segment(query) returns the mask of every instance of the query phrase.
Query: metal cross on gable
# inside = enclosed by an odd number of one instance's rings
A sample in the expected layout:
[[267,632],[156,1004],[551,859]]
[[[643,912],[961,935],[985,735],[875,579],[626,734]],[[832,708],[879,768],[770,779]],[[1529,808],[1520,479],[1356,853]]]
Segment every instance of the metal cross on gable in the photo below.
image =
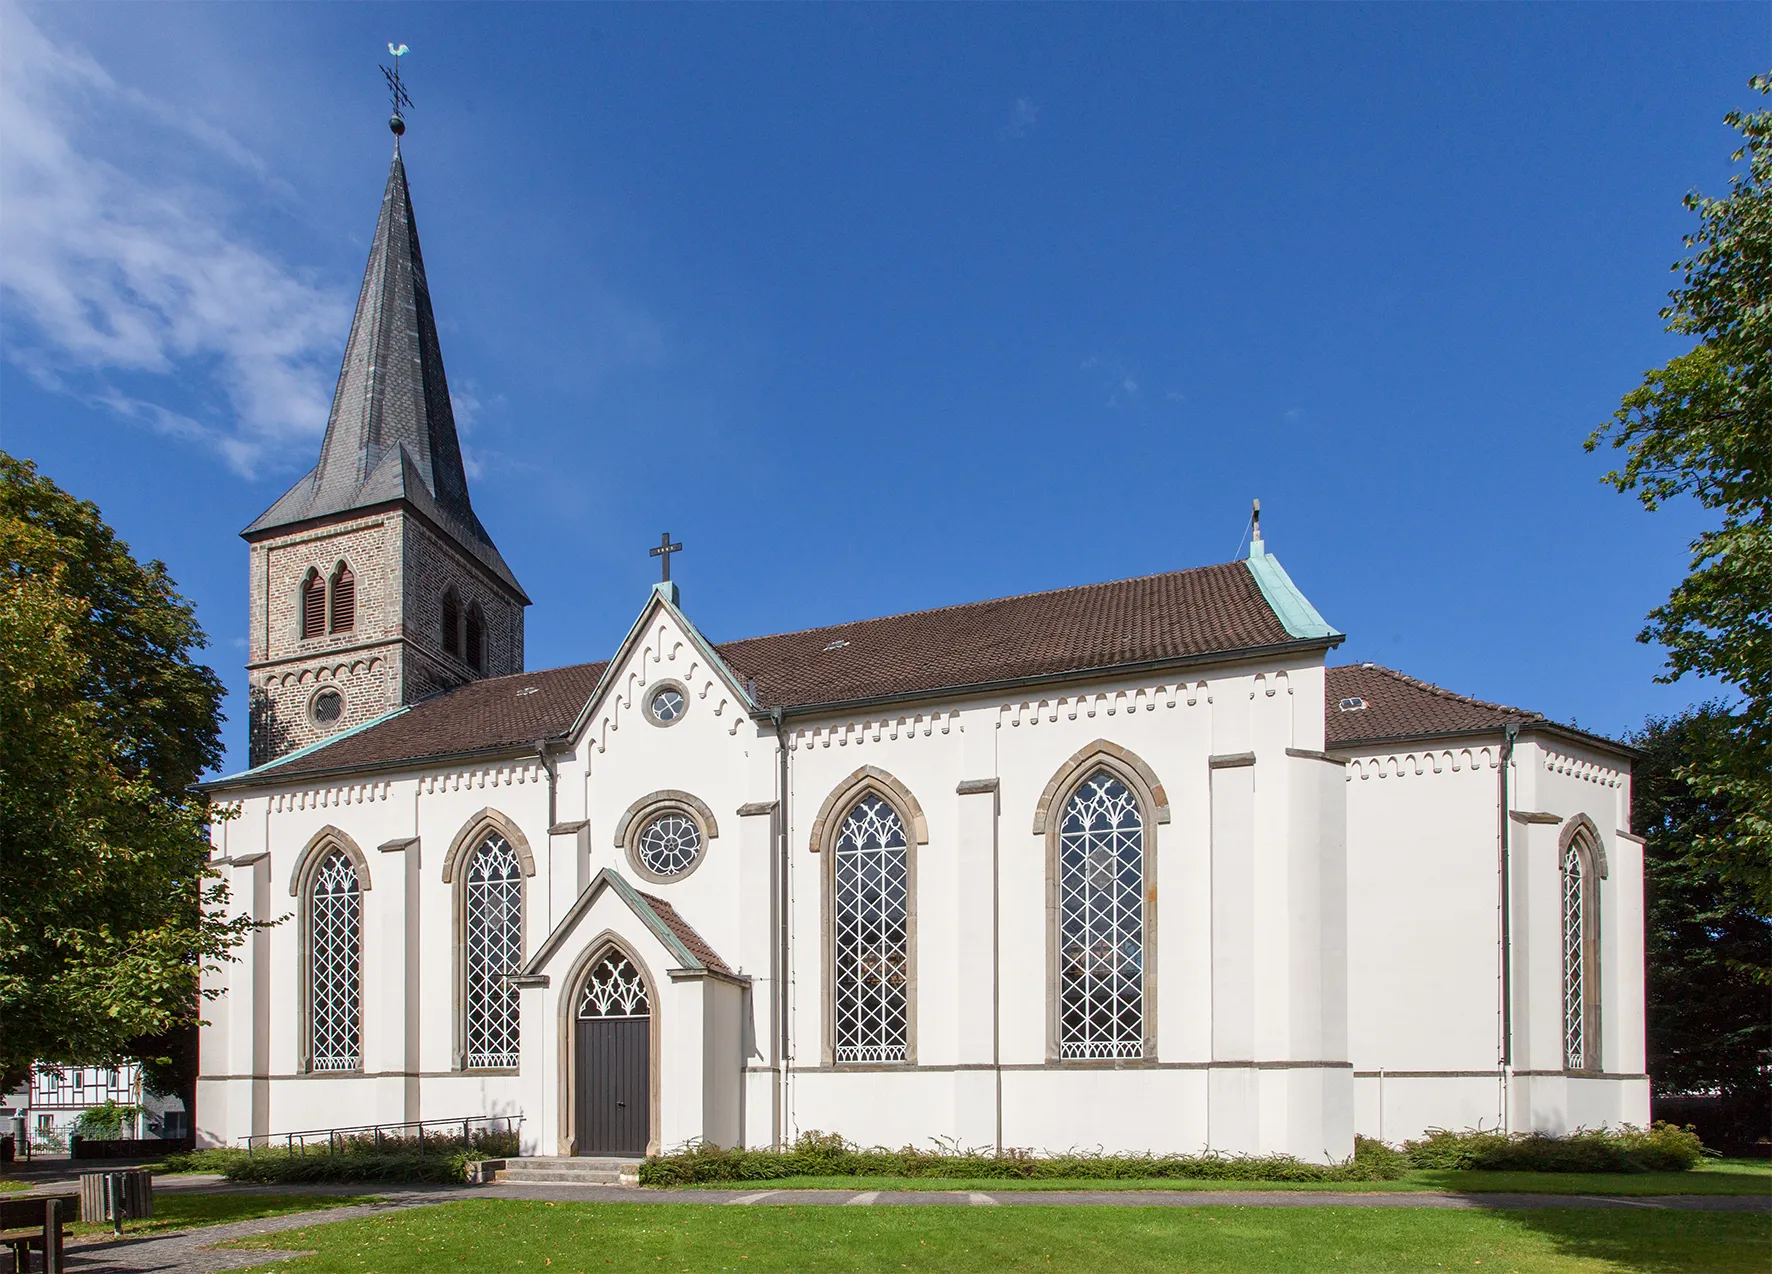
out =
[[681,551],[683,546],[679,543],[673,543],[668,532],[662,533],[660,545],[649,550],[649,556],[662,558],[662,578],[663,582],[669,582],[671,577],[670,564],[670,554]]

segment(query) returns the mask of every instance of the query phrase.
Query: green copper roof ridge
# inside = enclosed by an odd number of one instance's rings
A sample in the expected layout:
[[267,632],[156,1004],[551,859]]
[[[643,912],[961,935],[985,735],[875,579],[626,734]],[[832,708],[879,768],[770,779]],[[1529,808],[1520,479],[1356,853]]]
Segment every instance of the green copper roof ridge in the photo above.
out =
[[205,788],[256,777],[275,778],[269,772],[292,761],[310,755],[342,740],[398,717],[410,710],[410,705],[402,705],[354,726],[334,734],[255,767],[207,781],[197,786]]
[[1252,549],[1246,564],[1267,602],[1290,636],[1297,638],[1343,637],[1342,633],[1327,623],[1316,609],[1297,587],[1276,558],[1263,551],[1257,552]]

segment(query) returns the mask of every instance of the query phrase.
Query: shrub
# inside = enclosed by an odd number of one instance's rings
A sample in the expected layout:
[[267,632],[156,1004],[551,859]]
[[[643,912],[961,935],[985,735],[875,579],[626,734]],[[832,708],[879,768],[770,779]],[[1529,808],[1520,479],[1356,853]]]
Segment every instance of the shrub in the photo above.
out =
[[233,1181],[260,1183],[361,1183],[365,1182],[460,1183],[466,1181],[468,1164],[486,1159],[513,1157],[519,1152],[516,1132],[474,1132],[470,1138],[426,1134],[422,1148],[417,1138],[358,1135],[302,1147],[271,1146],[250,1151],[232,1148],[209,1149],[167,1156],[160,1166],[163,1172],[216,1172]]
[[1076,1153],[1038,1157],[1031,1150],[977,1151],[950,1144],[924,1149],[908,1146],[898,1150],[859,1147],[834,1134],[807,1132],[787,1151],[726,1149],[704,1143],[687,1146],[673,1154],[649,1159],[638,1171],[641,1184],[661,1186],[730,1181],[761,1181],[803,1176],[885,1176],[935,1179],[1188,1179],[1303,1182],[1386,1180],[1401,1176],[1407,1165],[1400,1153],[1378,1142],[1357,1138],[1355,1156],[1341,1164],[1319,1165],[1287,1156],[1176,1155]]
[[125,1123],[133,1123],[141,1110],[137,1105],[120,1103],[114,1100],[109,1101],[84,1109],[78,1117],[72,1130],[73,1134],[89,1140],[113,1140],[122,1138]]
[[1458,1133],[1431,1128],[1422,1139],[1404,1142],[1403,1153],[1412,1167],[1427,1169],[1627,1173],[1688,1170],[1697,1166],[1704,1154],[1701,1141],[1693,1130],[1658,1122],[1646,1130],[1627,1125],[1618,1129],[1581,1129],[1562,1137],[1537,1132],[1508,1134],[1495,1130],[1468,1130]]

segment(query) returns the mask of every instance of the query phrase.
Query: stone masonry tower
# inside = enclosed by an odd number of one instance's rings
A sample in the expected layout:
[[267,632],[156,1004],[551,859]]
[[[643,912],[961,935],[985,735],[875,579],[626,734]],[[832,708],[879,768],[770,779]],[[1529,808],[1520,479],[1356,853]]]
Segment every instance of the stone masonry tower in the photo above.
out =
[[318,464],[241,534],[250,544],[250,752],[255,766],[445,689],[479,678],[523,671],[526,595],[472,509],[398,140]]

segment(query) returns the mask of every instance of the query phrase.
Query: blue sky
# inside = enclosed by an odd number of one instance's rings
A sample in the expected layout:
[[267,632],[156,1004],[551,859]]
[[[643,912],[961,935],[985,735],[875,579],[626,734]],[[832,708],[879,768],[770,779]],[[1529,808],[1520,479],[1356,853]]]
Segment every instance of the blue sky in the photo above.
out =
[[1656,318],[1689,220],[1681,194],[1725,187],[1733,136],[1720,121],[1772,58],[1766,5],[1168,6],[26,5],[0,2],[0,443],[102,510],[140,555],[162,557],[197,607],[230,688],[232,760],[244,757],[245,526],[314,461],[389,158],[379,63],[389,39],[410,44],[408,167],[477,509],[530,594],[531,668],[611,654],[657,572],[645,551],[666,527],[687,546],[674,564],[690,615],[717,640],[1231,559],[1258,495],[1270,548],[1361,659],[1616,734],[1704,695],[1702,687],[1653,685],[1659,654],[1633,641],[1642,617],[1682,574],[1698,511],[1648,513],[1599,483],[1608,463],[1580,446],[1646,369],[1681,351]]

